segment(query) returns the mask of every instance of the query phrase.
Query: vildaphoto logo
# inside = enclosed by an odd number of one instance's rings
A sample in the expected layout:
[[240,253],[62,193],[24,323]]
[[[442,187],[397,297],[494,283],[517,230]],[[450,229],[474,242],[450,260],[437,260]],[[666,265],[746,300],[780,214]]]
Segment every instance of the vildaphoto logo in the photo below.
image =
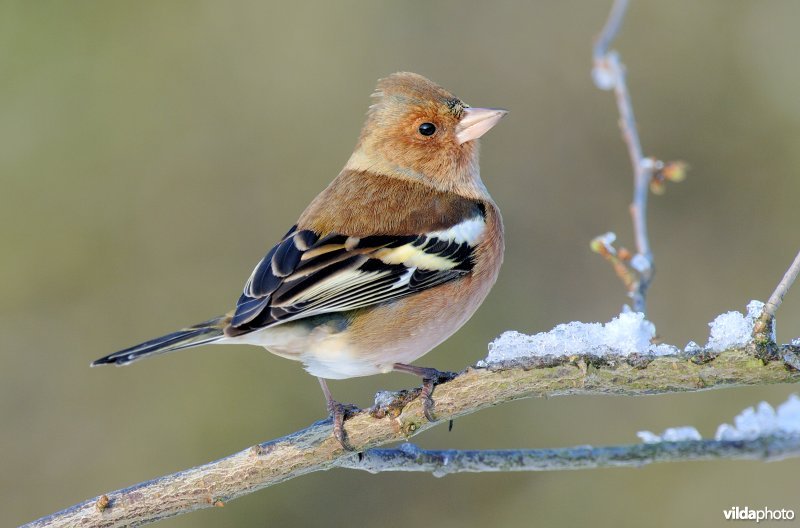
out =
[[770,509],[766,507],[758,509],[754,509],[746,506],[744,507],[734,506],[729,509],[723,510],[724,520],[744,520],[757,522],[768,520],[792,520],[796,517],[794,510],[788,509]]

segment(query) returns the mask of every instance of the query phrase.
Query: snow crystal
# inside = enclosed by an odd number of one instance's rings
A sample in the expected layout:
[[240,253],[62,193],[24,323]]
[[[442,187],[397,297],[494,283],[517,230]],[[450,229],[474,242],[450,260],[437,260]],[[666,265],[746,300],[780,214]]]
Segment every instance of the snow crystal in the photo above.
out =
[[715,436],[715,440],[752,440],[762,436],[778,433],[795,434],[800,434],[800,397],[793,393],[787,401],[777,407],[777,412],[769,403],[761,402],[756,408],[750,407],[746,409],[734,418],[734,424],[723,424],[718,427]]
[[645,443],[673,442],[697,440],[703,440],[698,430],[691,426],[681,426],[683,427],[667,428],[660,436],[649,431],[641,431],[637,432],[637,436]]
[[623,312],[606,324],[575,322],[560,324],[548,332],[528,335],[513,331],[505,332],[489,344],[489,354],[484,362],[488,363],[534,357],[586,354],[603,355],[611,354],[628,355],[635,353],[657,355],[677,354],[677,349],[668,345],[651,345],[651,341],[655,335],[655,326],[639,312]]
[[764,306],[762,302],[753,299],[747,306],[747,315],[734,311],[727,312],[716,317],[713,322],[709,323],[710,329],[710,336],[706,348],[718,352],[745,345],[751,342],[753,329],[756,319],[760,316]]

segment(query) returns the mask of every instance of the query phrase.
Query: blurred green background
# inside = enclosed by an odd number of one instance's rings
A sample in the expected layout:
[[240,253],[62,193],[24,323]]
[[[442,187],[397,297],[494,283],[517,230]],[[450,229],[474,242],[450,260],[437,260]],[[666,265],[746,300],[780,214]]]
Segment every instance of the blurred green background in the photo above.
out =
[[[91,359],[230,309],[253,266],[293,222],[308,201],[334,177],[352,150],[376,79],[401,69],[425,74],[474,105],[507,107],[512,113],[483,141],[482,175],[506,217],[507,247],[505,268],[489,299],[463,330],[419,363],[455,371],[485,356],[487,342],[504,330],[543,331],[562,321],[608,321],[627,299],[608,265],[587,249],[591,237],[615,230],[623,245],[633,245],[627,208],[631,192],[631,172],[612,95],[592,87],[589,48],[611,5],[608,1],[476,2],[399,2],[3,2],[0,6],[0,358],[0,510],[5,524],[17,525],[106,491],[196,465],[301,428],[325,415],[318,383],[296,364],[250,347],[207,348],[157,358],[125,368],[88,369]],[[646,154],[690,162],[690,179],[651,201],[651,237],[659,271],[650,294],[650,316],[667,342],[706,341],[708,320],[768,295],[800,246],[797,207],[800,178],[800,71],[797,67],[799,3],[792,1],[635,1],[616,47],[623,53]],[[797,508],[799,461],[775,463],[717,462],[559,473],[462,475],[447,477],[333,471],[309,475],[213,509],[168,520],[161,527],[266,526],[517,526],[723,525],[722,510],[733,505]],[[527,448],[636,442],[635,431],[693,423],[706,436],[751,403],[783,401],[794,387],[773,386],[654,397],[576,397],[524,401],[481,412],[416,438],[427,448]],[[369,406],[375,390],[413,386],[413,378],[396,374],[331,383],[337,398]],[[791,292],[779,314],[779,340],[800,336],[800,291]]]

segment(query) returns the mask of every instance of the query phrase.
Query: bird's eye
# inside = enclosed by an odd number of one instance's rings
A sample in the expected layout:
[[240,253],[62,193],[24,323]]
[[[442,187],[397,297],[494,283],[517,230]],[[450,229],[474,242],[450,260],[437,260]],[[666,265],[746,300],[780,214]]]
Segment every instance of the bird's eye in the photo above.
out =
[[433,123],[425,122],[420,125],[418,129],[420,134],[424,136],[429,136],[433,135],[436,131],[436,127]]

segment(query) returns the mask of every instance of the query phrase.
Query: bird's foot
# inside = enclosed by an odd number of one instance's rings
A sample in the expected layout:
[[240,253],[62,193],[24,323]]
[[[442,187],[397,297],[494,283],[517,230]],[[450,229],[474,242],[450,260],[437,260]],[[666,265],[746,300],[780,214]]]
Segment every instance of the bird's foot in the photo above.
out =
[[423,383],[420,397],[423,402],[423,412],[427,420],[431,422],[437,421],[434,410],[435,403],[432,396],[435,386],[441,383],[449,381],[455,378],[457,374],[452,372],[442,371],[432,368],[422,367],[398,363],[394,365],[394,369],[400,371],[416,375],[421,377]]
[[318,378],[326,399],[326,406],[333,423],[333,435],[345,451],[355,451],[355,449],[349,444],[344,426],[344,421],[355,414],[360,410],[355,404],[344,404],[334,400],[325,380],[322,378]]
[[355,414],[360,410],[355,404],[345,404],[334,401],[328,403],[328,408],[333,424],[333,435],[345,451],[355,451],[355,448],[349,444],[347,437],[347,433],[344,427],[344,421]]

